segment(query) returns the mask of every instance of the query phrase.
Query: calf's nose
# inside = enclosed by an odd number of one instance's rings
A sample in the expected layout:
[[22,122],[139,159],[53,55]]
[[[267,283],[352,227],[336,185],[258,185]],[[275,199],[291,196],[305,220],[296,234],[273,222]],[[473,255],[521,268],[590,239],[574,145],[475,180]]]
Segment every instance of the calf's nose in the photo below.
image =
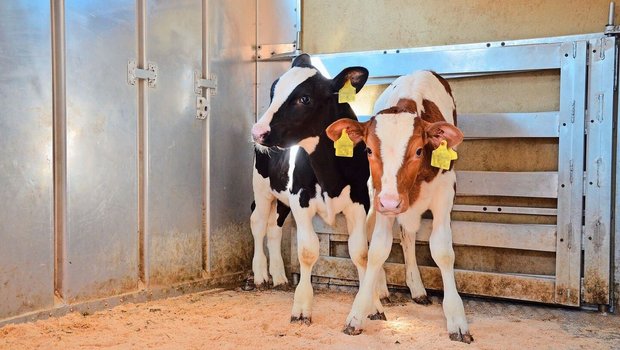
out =
[[271,128],[267,125],[258,124],[254,124],[252,128],[252,136],[255,142],[262,142],[269,133]]
[[398,195],[390,194],[382,194],[384,195],[380,195],[379,200],[381,207],[385,209],[386,210],[396,210],[400,208],[402,202],[399,196]]

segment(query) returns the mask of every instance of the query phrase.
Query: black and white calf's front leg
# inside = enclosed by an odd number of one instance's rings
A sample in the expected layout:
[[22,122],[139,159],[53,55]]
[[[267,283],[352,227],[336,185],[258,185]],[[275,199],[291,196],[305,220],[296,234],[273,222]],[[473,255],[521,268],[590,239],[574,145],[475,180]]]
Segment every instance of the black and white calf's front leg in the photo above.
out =
[[293,305],[291,315],[291,322],[298,322],[310,325],[312,320],[313,288],[311,282],[311,275],[312,269],[319,256],[319,240],[312,223],[312,219],[317,211],[312,208],[315,205],[310,201],[310,208],[306,207],[301,207],[298,200],[291,202],[291,208],[297,227],[297,250],[300,267],[300,279],[295,291]]

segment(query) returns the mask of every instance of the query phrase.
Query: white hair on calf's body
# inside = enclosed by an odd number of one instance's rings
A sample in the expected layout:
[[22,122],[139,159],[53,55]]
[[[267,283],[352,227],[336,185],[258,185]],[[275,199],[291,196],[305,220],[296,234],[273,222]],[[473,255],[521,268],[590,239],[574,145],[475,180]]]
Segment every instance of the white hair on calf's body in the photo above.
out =
[[423,100],[428,100],[434,102],[437,106],[447,122],[454,124],[453,111],[455,108],[454,100],[451,95],[446,92],[446,89],[440,80],[430,71],[418,71],[411,74],[399,77],[387,87],[385,91],[380,96],[375,103],[373,111],[375,115],[383,110],[396,105],[400,99],[410,99],[416,102],[419,116],[424,111]]

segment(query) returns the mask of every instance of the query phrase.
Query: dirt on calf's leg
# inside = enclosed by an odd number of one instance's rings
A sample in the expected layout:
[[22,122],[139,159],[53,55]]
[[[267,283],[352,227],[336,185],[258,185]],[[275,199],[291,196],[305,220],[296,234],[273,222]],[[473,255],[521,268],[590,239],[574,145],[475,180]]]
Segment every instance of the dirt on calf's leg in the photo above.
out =
[[387,321],[387,320],[386,316],[384,312],[378,312],[378,311],[374,314],[368,315],[368,318],[371,320],[378,320]]
[[309,326],[312,322],[311,317],[305,317],[303,314],[298,317],[292,316],[290,322],[293,323],[297,323],[304,324]]
[[426,305],[431,305],[432,303],[431,299],[426,295],[421,295],[423,296],[416,297],[411,299],[417,304],[428,306]]
[[449,336],[450,340],[455,341],[457,341],[469,344],[473,342],[474,340],[472,335],[468,332],[467,331],[464,335],[459,329],[459,333],[451,333]]
[[343,329],[343,333],[347,334],[348,335],[357,335],[361,334],[363,330],[350,325],[348,325]]

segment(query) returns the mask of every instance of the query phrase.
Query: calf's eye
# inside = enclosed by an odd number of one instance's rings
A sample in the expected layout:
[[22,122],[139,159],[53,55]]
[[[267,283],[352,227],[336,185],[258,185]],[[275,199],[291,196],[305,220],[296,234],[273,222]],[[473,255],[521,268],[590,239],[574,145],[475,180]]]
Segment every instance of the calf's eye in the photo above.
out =
[[416,156],[419,157],[422,155],[422,148],[418,148],[416,151]]
[[304,96],[300,97],[298,101],[302,104],[307,105],[310,103],[310,97],[308,96]]
[[366,149],[366,153],[370,156],[372,154],[372,150],[371,149],[367,147]]

